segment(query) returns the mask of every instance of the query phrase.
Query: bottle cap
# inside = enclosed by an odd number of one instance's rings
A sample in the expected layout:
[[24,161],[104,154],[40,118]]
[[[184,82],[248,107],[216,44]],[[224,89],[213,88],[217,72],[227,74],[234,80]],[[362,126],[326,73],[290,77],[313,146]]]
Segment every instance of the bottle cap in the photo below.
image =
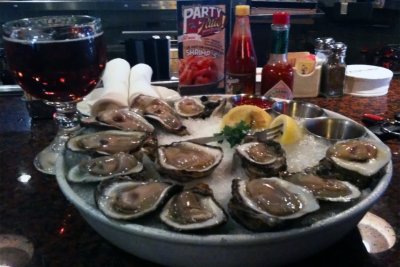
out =
[[238,16],[248,16],[250,13],[250,6],[248,5],[237,5],[235,8],[235,15]]
[[290,22],[290,15],[286,12],[276,12],[273,14],[272,23],[273,24],[278,25],[282,25],[289,24]]

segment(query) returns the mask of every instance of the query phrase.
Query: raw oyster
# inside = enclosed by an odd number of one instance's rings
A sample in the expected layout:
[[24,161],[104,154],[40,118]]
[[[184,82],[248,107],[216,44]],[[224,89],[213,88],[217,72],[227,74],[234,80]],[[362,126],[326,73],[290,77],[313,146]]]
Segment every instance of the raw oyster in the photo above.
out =
[[330,201],[335,202],[347,202],[351,201],[360,197],[361,193],[355,186],[348,182],[335,179],[324,179],[312,173],[301,172],[300,173],[286,174],[282,178],[290,182],[303,187],[307,189],[312,192],[315,197],[320,200]]
[[179,231],[191,231],[211,228],[222,224],[227,221],[227,217],[224,211],[214,198],[211,188],[206,184],[198,184],[194,187],[183,191],[172,197],[164,207],[160,215],[162,221],[169,226]]
[[247,174],[250,178],[255,178],[277,176],[282,171],[286,171],[287,167],[285,152],[282,148],[280,144],[274,141],[267,141],[265,142],[252,142],[246,143],[239,145],[236,149],[236,153],[241,159],[242,166]]
[[232,183],[232,197],[228,205],[229,211],[233,218],[250,230],[260,231],[269,230],[282,224],[284,221],[298,218],[306,214],[318,210],[319,206],[314,196],[309,191],[302,187],[278,178],[274,177],[270,178],[264,178],[249,180],[234,179]]
[[187,118],[195,118],[199,117],[202,118],[206,118],[216,116],[221,117],[225,114],[225,110],[227,102],[226,98],[222,96],[212,95],[207,96],[198,97],[194,96],[186,96],[178,100],[174,103],[174,107],[177,113],[181,116]]
[[329,148],[326,153],[326,157],[320,161],[320,163],[317,167],[317,174],[323,177],[335,177],[342,180],[348,181],[353,184],[362,189],[370,186],[372,181],[378,179],[384,175],[386,165],[391,161],[391,153],[389,148],[382,144],[379,144],[372,141],[362,140],[348,140],[346,141],[338,142]]
[[180,135],[185,135],[188,133],[180,118],[173,109],[172,107],[162,100],[158,98],[153,97],[140,94],[136,94],[132,99],[131,105],[130,107],[136,111],[140,112],[145,118],[149,118],[158,121],[166,131]]
[[209,96],[204,96],[200,97],[200,99],[205,107],[205,109],[202,115],[203,118],[216,116],[217,117],[222,117],[225,113],[225,109],[227,106],[228,101],[226,97],[217,95],[207,95]]
[[336,144],[330,147],[327,152],[328,156],[347,160],[355,162],[365,162],[369,160],[377,157],[378,152],[378,148],[373,144],[365,141],[357,140],[349,140],[351,141],[341,142]]
[[166,174],[172,179],[183,182],[198,178],[201,178],[210,175],[213,170],[219,165],[223,157],[222,149],[219,147],[207,145],[203,145],[190,142],[183,141],[181,142],[177,142],[167,145],[159,146],[157,153],[157,163],[159,166],[160,171]]
[[169,183],[156,181],[144,182],[138,182],[126,177],[117,177],[101,182],[99,185],[95,194],[96,203],[99,209],[107,216],[111,218],[125,220],[130,220],[138,218],[154,211],[163,204],[176,186]]
[[139,172],[143,170],[143,164],[135,158],[135,156],[123,152],[119,152],[119,153],[107,156],[103,156],[86,160],[84,160],[79,164],[71,168],[67,176],[67,180],[74,182],[95,182],[105,180],[117,176],[130,174]]
[[205,108],[200,99],[195,97],[191,97],[185,96],[175,102],[174,105],[175,110],[179,115],[183,117],[190,118],[198,117],[204,112]]
[[154,132],[154,127],[143,117],[137,113],[133,111],[126,108],[121,109],[116,109],[106,110],[98,113],[96,117],[83,118],[82,121],[83,124],[94,125],[109,127],[125,131],[138,131],[150,133]]
[[113,154],[120,152],[128,152],[126,153],[137,151],[140,149],[144,141],[147,137],[147,133],[136,131],[125,131],[111,130],[109,131],[102,131],[75,136],[68,140],[67,144],[67,148],[73,151],[96,152],[100,154],[108,155]]

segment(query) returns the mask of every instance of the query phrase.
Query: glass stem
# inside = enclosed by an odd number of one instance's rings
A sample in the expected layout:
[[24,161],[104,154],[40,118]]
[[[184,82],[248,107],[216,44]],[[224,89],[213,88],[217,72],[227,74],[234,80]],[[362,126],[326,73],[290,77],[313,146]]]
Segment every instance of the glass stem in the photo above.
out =
[[62,103],[46,102],[46,104],[54,106],[56,108],[56,112],[52,115],[59,127],[55,140],[52,144],[52,148],[55,152],[59,152],[63,151],[65,143],[73,133],[77,131],[80,127],[80,115],[78,111],[77,112],[77,107],[75,102],[66,102]]
[[80,117],[78,110],[77,112],[77,107],[75,102],[67,102],[63,103],[63,102],[59,103],[51,102],[46,102],[46,104],[53,106],[56,108],[56,113],[54,114],[54,118],[59,126],[59,128],[64,130],[65,131],[70,132],[79,129]]

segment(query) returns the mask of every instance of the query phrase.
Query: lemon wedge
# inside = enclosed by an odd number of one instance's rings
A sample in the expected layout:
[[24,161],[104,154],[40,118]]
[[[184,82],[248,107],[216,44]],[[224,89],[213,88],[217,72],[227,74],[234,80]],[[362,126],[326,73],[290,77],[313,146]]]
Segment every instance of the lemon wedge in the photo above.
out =
[[271,122],[270,127],[271,128],[275,127],[282,124],[283,125],[281,138],[280,136],[277,141],[282,144],[291,144],[295,143],[301,139],[302,137],[302,131],[298,124],[294,119],[289,116],[282,114],[277,117]]
[[272,121],[272,117],[263,109],[256,106],[250,105],[241,105],[231,109],[230,111],[223,116],[221,128],[228,126],[233,127],[242,121],[243,121],[250,126],[252,130],[260,130],[267,129]]

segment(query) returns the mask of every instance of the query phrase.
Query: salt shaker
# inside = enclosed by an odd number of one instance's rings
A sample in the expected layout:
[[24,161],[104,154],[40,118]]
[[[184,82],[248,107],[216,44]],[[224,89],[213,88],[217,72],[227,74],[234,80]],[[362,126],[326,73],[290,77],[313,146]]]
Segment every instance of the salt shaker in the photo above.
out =
[[333,38],[331,37],[318,37],[320,38],[316,38],[314,42],[314,47],[316,58],[316,63],[317,65],[321,65],[326,62],[331,52],[330,47],[335,42]]
[[326,62],[322,67],[322,72],[321,87],[320,94],[327,97],[339,97],[343,95],[344,83],[346,66],[345,59],[346,51],[347,47],[344,43],[338,42],[330,45],[331,53],[328,58]]

